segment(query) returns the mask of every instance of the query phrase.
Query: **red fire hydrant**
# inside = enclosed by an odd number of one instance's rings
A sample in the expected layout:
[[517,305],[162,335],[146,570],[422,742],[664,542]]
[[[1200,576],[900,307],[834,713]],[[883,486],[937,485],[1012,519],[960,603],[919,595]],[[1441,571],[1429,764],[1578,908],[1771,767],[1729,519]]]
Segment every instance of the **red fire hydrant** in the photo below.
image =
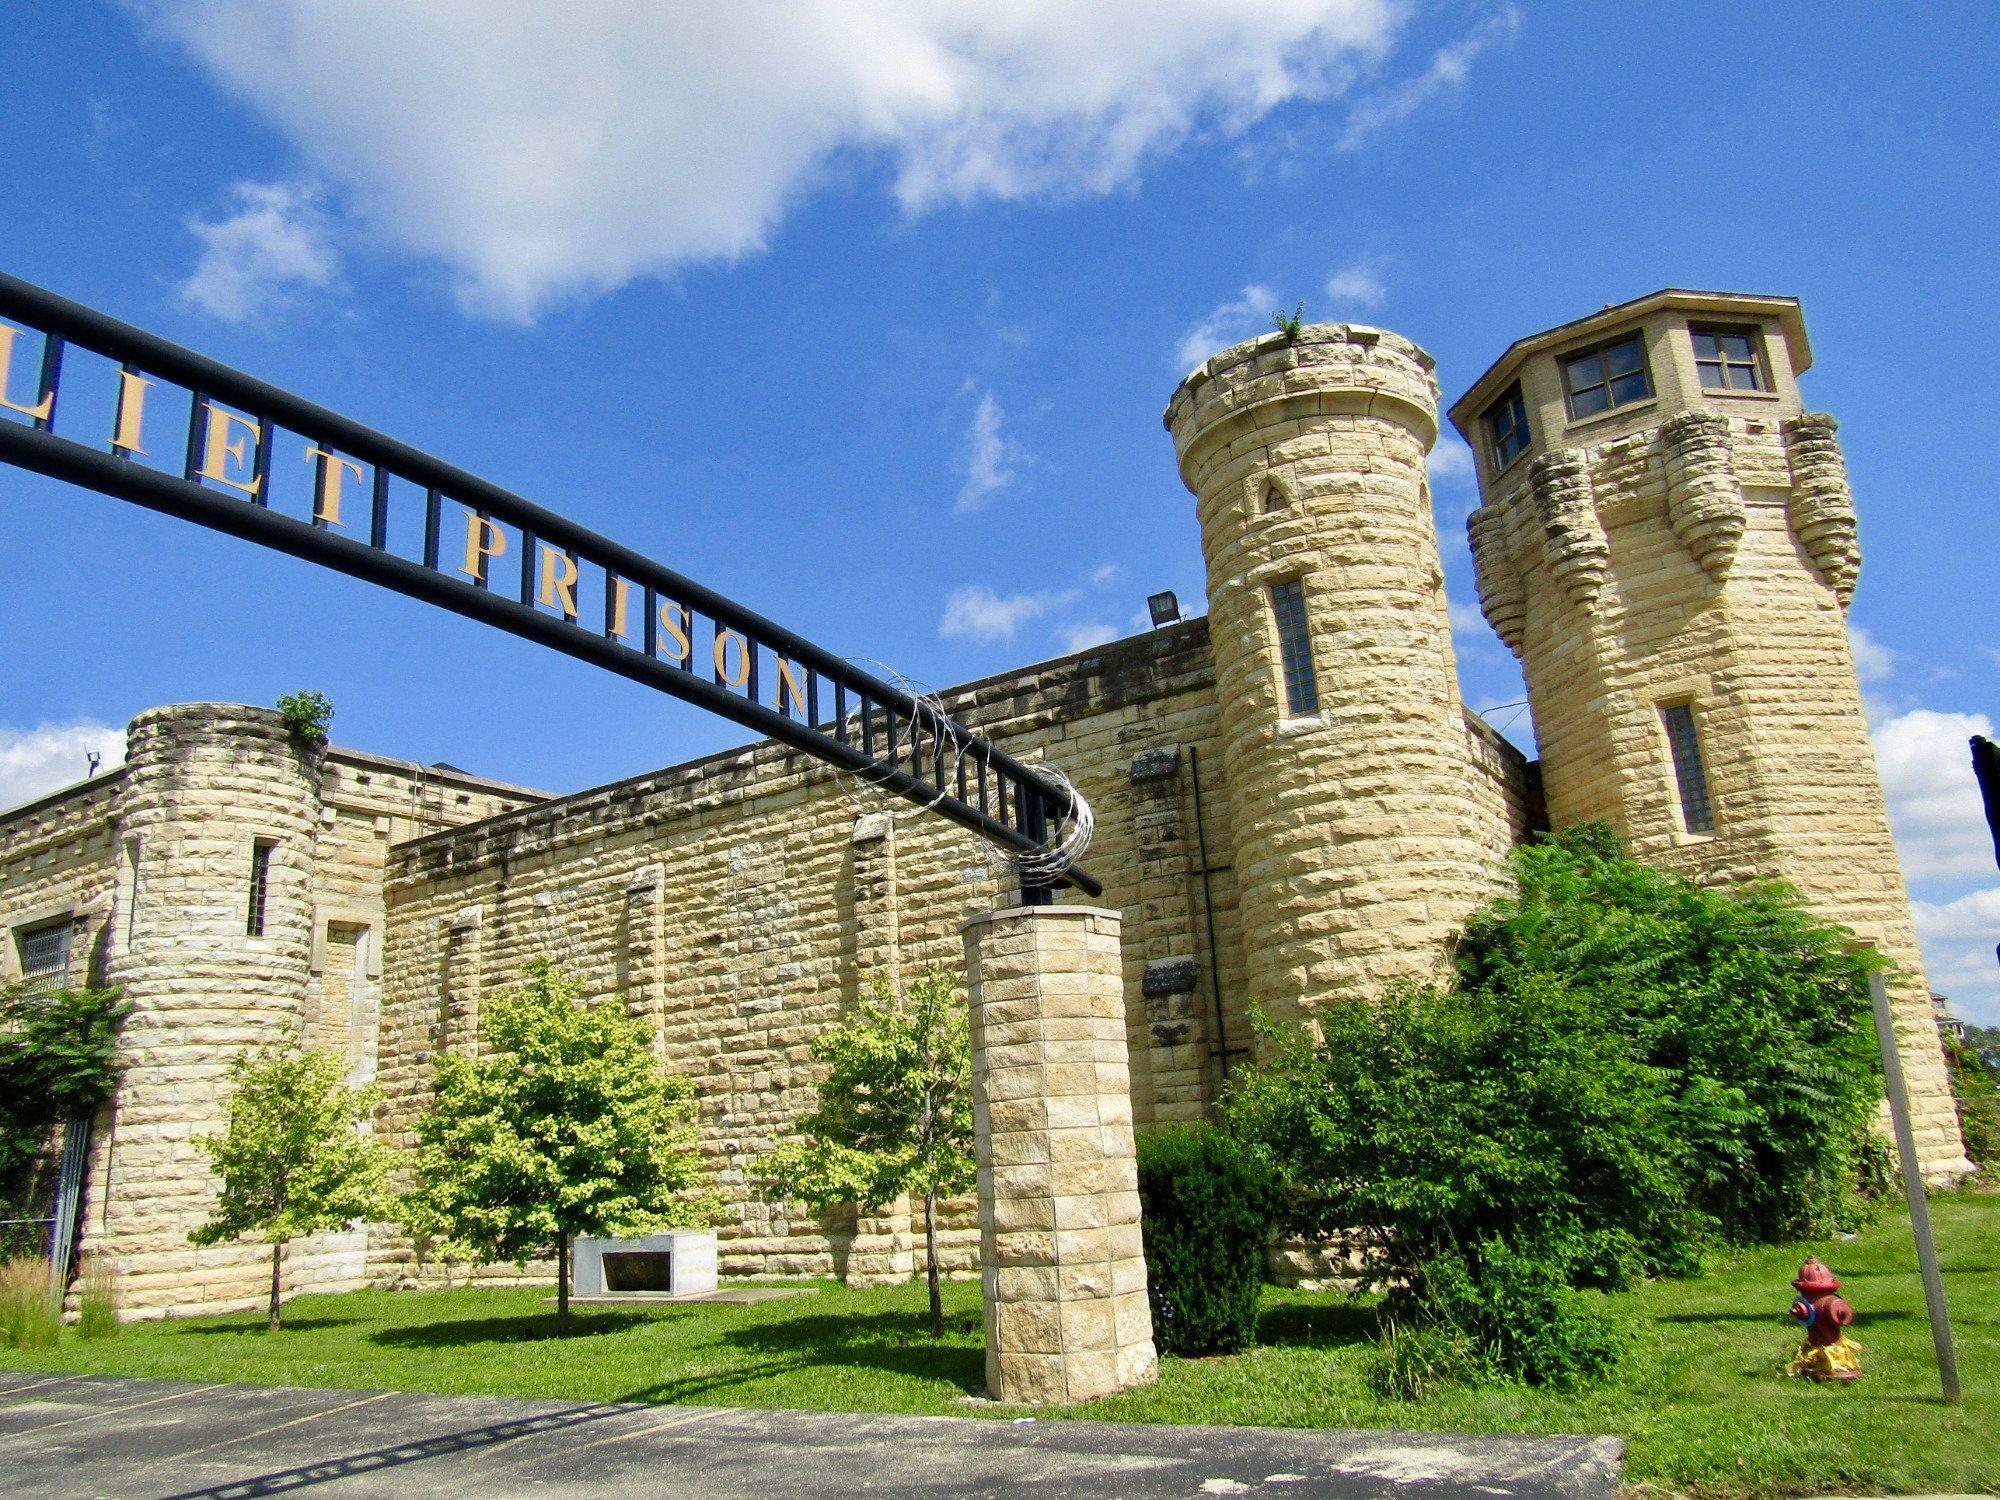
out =
[[1790,1307],[1790,1316],[1804,1326],[1805,1340],[1786,1369],[1786,1375],[1822,1381],[1853,1381],[1861,1376],[1860,1345],[1846,1336],[1844,1330],[1856,1317],[1852,1306],[1837,1294],[1841,1284],[1826,1265],[1815,1257],[1806,1259],[1792,1285],[1800,1294]]

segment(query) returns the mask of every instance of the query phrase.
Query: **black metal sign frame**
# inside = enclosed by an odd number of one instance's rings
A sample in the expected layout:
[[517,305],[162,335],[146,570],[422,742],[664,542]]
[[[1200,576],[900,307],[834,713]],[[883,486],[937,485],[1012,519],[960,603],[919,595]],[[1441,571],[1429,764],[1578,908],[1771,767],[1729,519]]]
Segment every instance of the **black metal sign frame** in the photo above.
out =
[[[920,699],[672,570],[500,487],[299,397],[14,277],[0,273],[0,320],[0,365],[0,461],[242,538],[476,619],[686,700],[929,809],[1017,854],[1037,851],[1073,806],[1072,795]],[[65,357],[79,349],[117,367],[110,438],[86,442],[56,430]],[[308,516],[291,515],[273,502],[272,457],[280,432],[300,437],[313,468]],[[39,378],[27,400],[8,387],[24,331],[43,340]],[[1059,881],[1100,896],[1100,882],[1073,867]],[[410,532],[414,556],[400,555],[391,540]],[[165,451],[178,460],[172,470],[142,460]],[[581,605],[587,592],[596,594],[602,611]]]

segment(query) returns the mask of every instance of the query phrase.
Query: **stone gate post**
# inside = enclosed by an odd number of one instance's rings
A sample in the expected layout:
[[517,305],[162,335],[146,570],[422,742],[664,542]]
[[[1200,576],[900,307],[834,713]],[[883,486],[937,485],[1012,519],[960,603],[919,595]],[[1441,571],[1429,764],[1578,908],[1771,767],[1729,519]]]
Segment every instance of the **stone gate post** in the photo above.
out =
[[1119,914],[1085,906],[1043,906],[1002,909],[973,919],[963,928],[968,977],[988,1388],[996,1400],[1039,1403],[1087,1400],[1152,1381],[1157,1373],[1142,1246],[1129,1082]]

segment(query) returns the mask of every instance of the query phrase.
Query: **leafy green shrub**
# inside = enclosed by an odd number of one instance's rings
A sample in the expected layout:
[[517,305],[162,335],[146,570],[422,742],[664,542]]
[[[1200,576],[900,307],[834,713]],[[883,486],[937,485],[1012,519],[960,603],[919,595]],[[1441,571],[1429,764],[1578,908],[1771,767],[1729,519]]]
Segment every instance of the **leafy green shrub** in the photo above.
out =
[[1233,1351],[1252,1339],[1266,1253],[1278,1204],[1276,1176],[1260,1155],[1241,1141],[1211,1126],[1143,1134],[1137,1141],[1138,1180],[1154,1337],[1163,1353],[1198,1354]]
[[23,1255],[0,1265],[0,1345],[20,1349],[41,1349],[55,1346],[61,1325],[61,1302],[51,1284],[51,1267],[48,1259]]
[[1527,1382],[1566,1388],[1601,1379],[1617,1362],[1624,1336],[1599,1299],[1572,1289],[1566,1271],[1562,1251],[1523,1252],[1493,1238],[1479,1243],[1467,1254],[1446,1254],[1425,1265],[1414,1283],[1391,1294],[1388,1306],[1464,1337],[1483,1354],[1494,1372]]
[[1475,1383],[1490,1372],[1491,1364],[1471,1337],[1457,1328],[1437,1323],[1405,1326],[1387,1320],[1380,1338],[1364,1364],[1364,1377],[1371,1390],[1385,1398],[1409,1401],[1421,1400],[1447,1385]]
[[101,1257],[90,1257],[77,1280],[78,1314],[76,1330],[80,1338],[91,1341],[116,1337],[121,1327],[117,1314],[115,1277]]
[[1311,1236],[1340,1236],[1358,1252],[1363,1282],[1388,1290],[1387,1312],[1406,1328],[1436,1326],[1464,1333],[1503,1374],[1535,1382],[1568,1383],[1595,1378],[1616,1358],[1618,1338],[1580,1288],[1619,1288],[1646,1274],[1689,1274],[1712,1243],[1759,1243],[1849,1226],[1860,1217],[1855,1183],[1871,1160],[1865,1133],[1878,1094],[1865,985],[1871,960],[1849,951],[1846,931],[1811,917],[1783,886],[1719,892],[1633,863],[1600,825],[1514,853],[1515,892],[1471,920],[1456,949],[1455,988],[1403,987],[1376,1003],[1337,1000],[1314,1012],[1314,1030],[1275,1035],[1270,1060],[1237,1076],[1224,1116],[1285,1171],[1285,1228]]
[[0,987],[0,1202],[16,1201],[22,1181],[49,1147],[53,1127],[70,1119],[90,1116],[115,1087],[118,1075],[116,1052],[118,1031],[130,1009],[115,989],[33,992],[17,985]]
[[1868,1129],[1881,1093],[1866,976],[1881,961],[1850,949],[1851,932],[1807,913],[1798,892],[1777,882],[1717,890],[1631,860],[1608,826],[1589,823],[1513,854],[1515,893],[1470,920],[1457,950],[1458,987],[1465,992],[1507,991],[1552,978],[1596,1000],[1602,1025],[1630,1039],[1635,1057],[1661,1072],[1680,1142],[1677,1164],[1692,1202],[1731,1244],[1769,1243],[1854,1228],[1863,1216],[1855,1195]]
[[335,711],[330,699],[319,691],[304,691],[282,695],[277,702],[277,709],[289,734],[307,748],[317,748],[327,743],[329,730]]

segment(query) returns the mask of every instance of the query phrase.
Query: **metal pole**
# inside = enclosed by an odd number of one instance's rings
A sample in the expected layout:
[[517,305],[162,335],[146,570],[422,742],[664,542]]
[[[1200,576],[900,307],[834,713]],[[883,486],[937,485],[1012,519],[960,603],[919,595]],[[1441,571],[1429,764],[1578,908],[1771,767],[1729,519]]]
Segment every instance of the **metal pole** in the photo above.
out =
[[1910,1212],[1943,1394],[1947,1401],[1957,1403],[1962,1397],[1941,1275],[1928,1212],[1927,1198],[1919,1166],[1899,1048],[1884,975],[1878,970],[1868,976],[1887,1092],[1898,1148],[1904,1188]]

